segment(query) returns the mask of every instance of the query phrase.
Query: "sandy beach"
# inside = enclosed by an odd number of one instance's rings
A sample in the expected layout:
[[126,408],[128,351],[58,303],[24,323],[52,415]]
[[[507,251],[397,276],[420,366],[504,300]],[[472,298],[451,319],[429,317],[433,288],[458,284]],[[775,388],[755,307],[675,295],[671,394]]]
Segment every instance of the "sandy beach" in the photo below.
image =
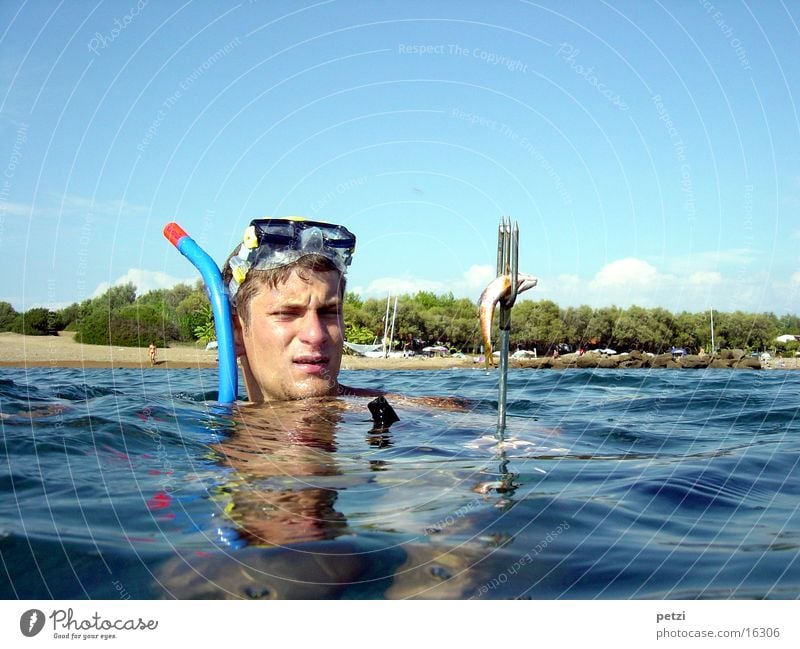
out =
[[[178,343],[168,348],[159,348],[157,352],[157,364],[151,368],[147,348],[137,348],[76,343],[74,332],[60,332],[58,336],[27,336],[3,331],[0,335],[0,366],[27,367],[115,368],[175,369],[217,367],[217,351],[206,351],[203,346]],[[342,364],[342,369],[441,369],[478,366],[472,359],[444,358],[426,358],[422,357],[377,359],[352,356],[344,356]]]
[[[195,368],[212,368],[217,366],[217,351],[206,351],[204,346],[177,343],[167,348],[159,348],[157,354],[157,364],[151,368],[147,348],[137,348],[76,343],[74,332],[60,332],[58,336],[27,336],[3,331],[0,335],[0,366],[27,367],[116,368],[178,369]],[[342,369],[428,370],[456,368],[484,368],[474,357],[450,358],[416,356],[411,358],[369,358],[354,356],[343,356]],[[800,358],[787,358],[761,363],[763,369],[800,369]],[[521,362],[511,361],[511,367],[540,367],[537,361]],[[566,364],[573,360],[574,354],[561,356],[560,362]]]

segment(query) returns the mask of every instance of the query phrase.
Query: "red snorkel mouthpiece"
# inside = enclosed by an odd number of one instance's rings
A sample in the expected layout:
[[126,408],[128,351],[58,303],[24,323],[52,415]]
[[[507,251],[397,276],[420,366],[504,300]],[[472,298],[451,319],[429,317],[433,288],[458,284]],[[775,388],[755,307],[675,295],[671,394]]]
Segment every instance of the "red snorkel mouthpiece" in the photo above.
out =
[[185,230],[181,226],[174,222],[171,222],[164,227],[163,234],[176,248],[179,240],[184,237],[188,236]]

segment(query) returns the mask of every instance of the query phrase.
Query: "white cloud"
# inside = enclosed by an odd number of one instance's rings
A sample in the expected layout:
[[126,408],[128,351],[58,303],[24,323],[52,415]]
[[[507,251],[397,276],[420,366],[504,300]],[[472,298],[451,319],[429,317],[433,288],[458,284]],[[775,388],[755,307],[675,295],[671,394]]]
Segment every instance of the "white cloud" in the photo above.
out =
[[668,258],[664,260],[664,264],[668,271],[681,275],[687,275],[695,272],[706,271],[714,271],[726,267],[741,267],[751,265],[757,258],[758,252],[751,248],[732,248],[734,249],[707,251],[703,252],[694,251],[687,255]]
[[71,211],[92,212],[96,214],[116,216],[123,215],[140,214],[146,212],[147,208],[143,206],[132,204],[120,199],[100,200],[72,195],[64,195],[60,200],[61,207],[66,211]]
[[610,263],[601,268],[588,283],[588,292],[591,296],[589,303],[593,307],[614,304],[625,307],[634,304],[647,307],[657,304],[662,288],[669,283],[669,277],[660,274],[656,267],[645,261],[635,258],[624,258]]
[[572,291],[579,289],[583,286],[583,282],[579,276],[570,274],[562,274],[557,277],[558,284],[562,289]]
[[689,283],[696,286],[704,286],[708,287],[717,285],[722,282],[722,277],[720,273],[711,271],[701,271],[690,274],[688,278]]
[[19,217],[58,218],[79,213],[90,213],[101,216],[131,216],[146,213],[149,208],[127,202],[120,199],[100,200],[71,195],[51,195],[44,201],[45,205],[40,204],[35,206],[23,203],[7,202],[0,203],[0,214]]
[[450,281],[432,280],[406,277],[402,278],[386,277],[375,279],[365,288],[361,287],[356,287],[352,289],[356,293],[369,297],[392,295],[413,294],[422,291],[426,291],[440,294],[452,292],[456,296],[464,296],[477,298],[480,293],[492,280],[495,276],[495,270],[490,265],[473,265],[465,271],[460,279]]
[[654,288],[670,278],[660,275],[657,269],[647,262],[634,258],[626,258],[612,262],[601,268],[589,284],[590,289],[596,290],[613,289],[632,286]]
[[141,296],[153,290],[171,288],[177,284],[182,283],[193,285],[197,278],[195,277],[189,279],[172,277],[160,271],[151,271],[133,268],[112,283],[106,282],[99,284],[91,297],[97,297],[106,292],[109,288],[131,282],[137,287],[137,295]]
[[467,293],[479,293],[495,278],[496,272],[494,268],[488,265],[472,265],[463,275],[463,279],[459,282],[455,283],[459,290],[453,290],[454,293],[463,291]]
[[21,217],[30,217],[33,213],[33,208],[29,205],[21,203],[9,202],[0,202],[0,215],[16,216]]
[[443,282],[420,279],[384,277],[376,279],[371,282],[363,292],[367,297],[407,294],[414,294],[420,291],[429,291],[440,294],[443,290]]
[[[768,307],[778,311],[792,311],[795,307],[783,306],[785,296],[800,291],[800,270],[785,278],[782,289],[769,277],[739,272],[741,267],[724,270],[704,266],[712,260],[745,263],[752,251],[730,250],[706,254],[702,263],[695,266],[679,268],[671,265],[668,270],[642,259],[631,257],[610,261],[589,278],[573,274],[562,274],[552,277],[540,276],[536,289],[524,294],[522,300],[552,300],[562,307],[586,305],[596,308],[614,305],[625,308],[635,304],[647,308],[660,306],[677,313],[682,311],[699,312],[712,306],[722,311],[743,310],[758,311]],[[387,277],[376,279],[365,288],[361,286],[351,289],[364,297],[384,297],[388,295],[411,294],[424,290],[440,294],[450,292],[459,297],[465,296],[475,300],[482,290],[494,278],[494,268],[488,265],[474,265],[464,272],[460,278],[449,281],[431,280],[408,277]]]

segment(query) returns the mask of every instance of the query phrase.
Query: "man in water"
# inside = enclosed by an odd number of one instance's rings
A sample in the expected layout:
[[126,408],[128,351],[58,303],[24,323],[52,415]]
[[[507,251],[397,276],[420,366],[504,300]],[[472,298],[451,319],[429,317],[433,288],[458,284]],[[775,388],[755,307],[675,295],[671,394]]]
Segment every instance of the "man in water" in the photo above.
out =
[[379,396],[378,391],[347,388],[338,382],[344,340],[342,307],[345,288],[345,274],[355,248],[356,237],[342,226],[291,218],[291,219],[255,219],[247,229],[242,243],[230,256],[223,270],[223,280],[228,289],[233,313],[236,354],[240,357],[246,388],[251,402],[294,400],[309,397],[346,395]]

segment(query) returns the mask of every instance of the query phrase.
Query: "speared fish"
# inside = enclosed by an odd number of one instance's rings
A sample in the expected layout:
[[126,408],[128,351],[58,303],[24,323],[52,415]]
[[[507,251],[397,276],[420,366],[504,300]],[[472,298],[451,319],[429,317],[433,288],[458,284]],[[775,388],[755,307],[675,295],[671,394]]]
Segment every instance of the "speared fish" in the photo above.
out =
[[[505,274],[497,277],[488,285],[479,298],[479,317],[481,333],[484,347],[486,369],[494,365],[491,342],[491,334],[494,309],[499,301],[511,293],[511,275]],[[536,286],[539,280],[534,276],[518,273],[518,283],[517,294],[521,293]]]

